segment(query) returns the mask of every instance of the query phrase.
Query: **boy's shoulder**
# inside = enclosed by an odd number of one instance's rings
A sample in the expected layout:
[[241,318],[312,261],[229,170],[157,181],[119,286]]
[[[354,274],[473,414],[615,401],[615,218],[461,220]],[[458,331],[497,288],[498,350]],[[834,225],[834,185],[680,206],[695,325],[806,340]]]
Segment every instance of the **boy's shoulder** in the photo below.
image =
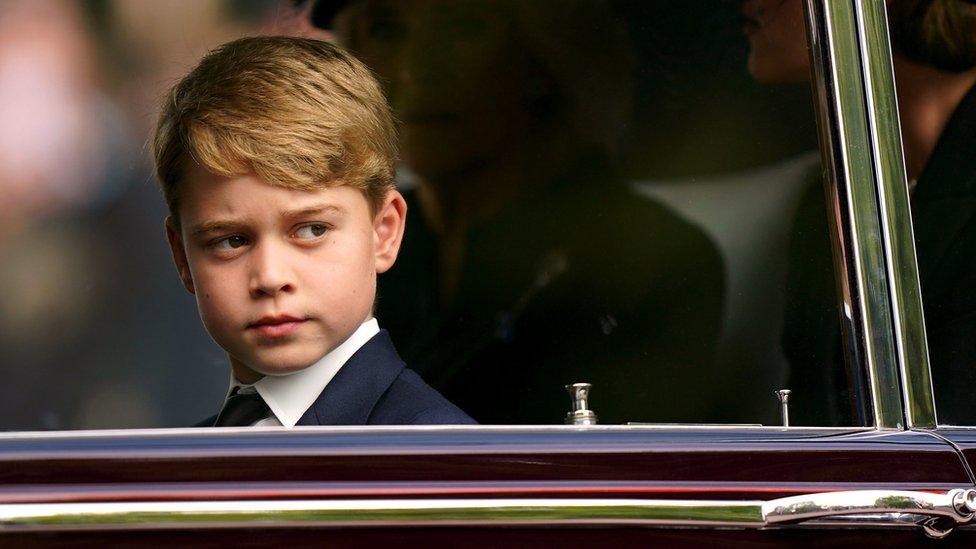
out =
[[396,351],[387,330],[381,331],[363,345],[343,366],[299,421],[298,425],[345,425],[468,424],[476,422],[426,383],[414,372],[408,369]]
[[415,372],[407,368],[403,368],[399,375],[377,402],[368,420],[368,424],[475,424],[474,420],[430,386]]

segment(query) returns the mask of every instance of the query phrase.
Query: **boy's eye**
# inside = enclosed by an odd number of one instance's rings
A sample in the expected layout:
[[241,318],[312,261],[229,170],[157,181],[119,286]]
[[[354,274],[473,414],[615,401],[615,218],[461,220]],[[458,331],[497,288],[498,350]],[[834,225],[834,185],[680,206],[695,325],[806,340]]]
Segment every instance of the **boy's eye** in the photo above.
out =
[[328,231],[328,226],[320,223],[314,223],[312,224],[304,225],[298,228],[295,233],[295,237],[308,240],[320,237]]
[[245,245],[247,242],[243,236],[233,235],[216,241],[213,246],[215,250],[222,251],[233,250]]

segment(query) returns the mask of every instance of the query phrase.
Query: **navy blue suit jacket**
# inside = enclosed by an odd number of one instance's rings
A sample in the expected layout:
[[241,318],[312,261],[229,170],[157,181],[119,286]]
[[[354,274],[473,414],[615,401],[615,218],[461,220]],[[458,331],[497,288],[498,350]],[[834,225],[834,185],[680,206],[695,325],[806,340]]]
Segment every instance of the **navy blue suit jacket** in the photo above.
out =
[[423,381],[416,373],[407,368],[395,349],[387,330],[382,330],[351,356],[312,405],[298,421],[298,425],[435,424],[474,424],[473,420]]
[[[408,368],[398,354],[387,331],[381,330],[352,355],[299,420],[296,425],[371,425],[448,424],[473,424],[476,422],[428,385],[414,372]],[[215,417],[205,421],[200,425],[213,425]]]

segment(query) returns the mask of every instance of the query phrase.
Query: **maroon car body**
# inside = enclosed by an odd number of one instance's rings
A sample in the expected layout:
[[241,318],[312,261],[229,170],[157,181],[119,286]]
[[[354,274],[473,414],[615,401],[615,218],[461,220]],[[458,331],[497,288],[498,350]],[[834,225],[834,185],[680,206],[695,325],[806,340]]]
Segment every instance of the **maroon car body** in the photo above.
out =
[[[712,526],[691,521],[682,529],[662,528],[661,520],[631,516],[592,518],[570,512],[563,517],[543,520],[489,510],[494,502],[534,505],[613,500],[703,502],[714,501],[742,502],[851,491],[911,491],[936,494],[974,487],[970,469],[956,449],[935,433],[862,429],[595,426],[503,428],[472,427],[414,428],[303,428],[292,431],[228,429],[215,433],[192,430],[108,433],[101,436],[50,434],[0,440],[2,487],[0,509],[47,504],[58,504],[65,513],[74,505],[80,519],[59,525],[26,524],[4,514],[3,543],[20,544],[84,542],[155,544],[165,541],[206,545],[242,544],[327,542],[342,545],[413,542],[436,545],[496,546],[500,543],[542,546],[556,542],[683,545],[699,546],[708,540],[726,545],[821,545],[865,543],[917,544],[924,539],[914,523],[845,525],[817,520],[760,527]],[[182,505],[240,502],[406,502],[435,509],[453,505],[487,504],[489,511],[463,518],[429,515],[409,518],[392,513],[378,520],[351,511],[342,517],[281,517],[265,520],[227,516],[146,519],[129,522],[118,518],[102,523],[85,514],[99,505],[163,502]],[[976,542],[976,531],[962,525],[948,540],[958,543]]]

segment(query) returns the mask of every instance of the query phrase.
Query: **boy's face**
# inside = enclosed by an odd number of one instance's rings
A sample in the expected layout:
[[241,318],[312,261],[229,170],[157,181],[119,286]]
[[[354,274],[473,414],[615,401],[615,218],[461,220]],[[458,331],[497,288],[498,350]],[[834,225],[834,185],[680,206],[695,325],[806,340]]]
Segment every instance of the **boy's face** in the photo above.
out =
[[404,229],[406,206],[400,193],[391,191],[373,216],[363,192],[346,186],[303,191],[271,186],[256,176],[221,177],[195,166],[181,183],[180,228],[167,219],[167,234],[184,287],[195,295],[203,323],[216,342],[228,352],[236,378],[248,384],[265,375],[287,374],[311,365],[350,336],[371,315],[377,274],[388,270],[395,261]]

